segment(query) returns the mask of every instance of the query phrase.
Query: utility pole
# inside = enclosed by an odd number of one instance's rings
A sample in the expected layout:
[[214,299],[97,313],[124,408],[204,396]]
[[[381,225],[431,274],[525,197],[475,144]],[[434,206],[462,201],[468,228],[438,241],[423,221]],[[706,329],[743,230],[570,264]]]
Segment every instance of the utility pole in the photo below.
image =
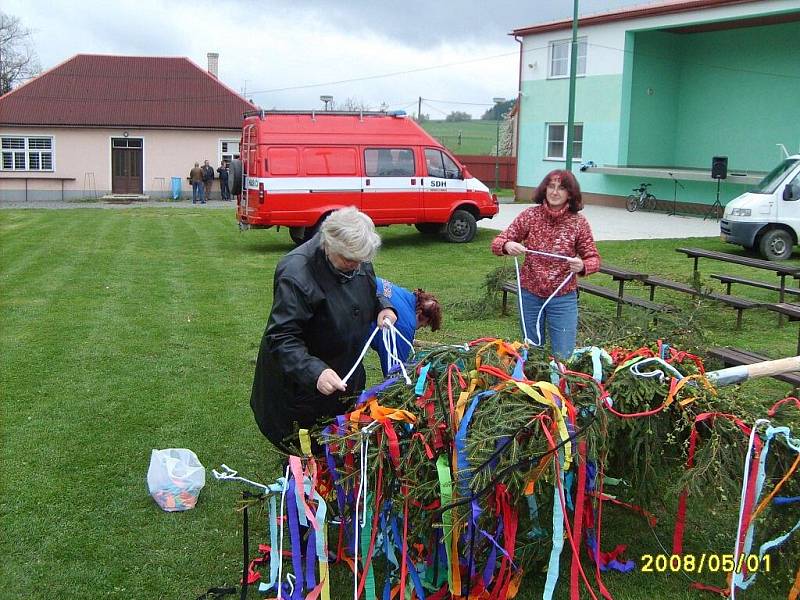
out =
[[570,64],[569,100],[565,156],[566,159],[565,170],[572,172],[572,165],[574,138],[575,96],[577,57],[578,47],[577,38],[579,7],[579,0],[574,0],[574,10],[572,26],[572,34]]
[[417,118],[418,122],[422,122],[422,118],[421,107],[422,103],[422,99],[421,95],[418,99],[418,109]]
[[495,166],[495,190],[499,189],[499,140],[500,118],[500,104],[504,103],[506,99],[502,97],[494,97],[493,101],[495,104],[496,130]]

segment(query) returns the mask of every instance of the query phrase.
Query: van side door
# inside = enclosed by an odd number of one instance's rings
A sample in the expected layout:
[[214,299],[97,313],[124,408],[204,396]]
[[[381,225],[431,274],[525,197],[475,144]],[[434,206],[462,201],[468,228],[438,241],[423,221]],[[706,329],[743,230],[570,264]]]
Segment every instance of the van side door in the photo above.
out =
[[444,222],[448,219],[453,206],[467,198],[467,186],[460,168],[447,153],[438,148],[426,148],[424,151],[425,165],[427,176],[424,180],[423,189],[423,205],[426,222]]
[[421,178],[418,173],[418,168],[413,147],[363,147],[364,170],[362,181],[362,211],[371,217],[377,226],[383,224],[415,223],[421,220]]
[[[779,223],[783,223],[790,226],[800,235],[800,162],[793,171],[789,174],[781,185],[778,186],[775,191],[775,200],[777,207],[777,219]],[[785,191],[788,187],[791,193],[787,196]],[[790,196],[789,200],[783,199]]]

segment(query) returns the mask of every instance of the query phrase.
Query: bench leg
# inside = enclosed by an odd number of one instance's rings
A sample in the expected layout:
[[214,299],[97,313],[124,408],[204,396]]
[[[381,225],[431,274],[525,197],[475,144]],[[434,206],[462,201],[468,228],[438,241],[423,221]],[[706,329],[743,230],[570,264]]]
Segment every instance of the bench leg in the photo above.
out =
[[502,301],[502,306],[501,313],[503,316],[507,315],[507,302],[508,292],[504,290],[503,292]]
[[737,309],[737,314],[736,331],[741,330],[742,320],[742,315],[743,309]]
[[[785,295],[785,283],[786,275],[781,273],[780,278],[781,284],[780,282],[779,301],[780,303],[784,303]],[[783,326],[783,314],[779,312],[779,319],[778,326],[781,327]]]
[[729,280],[729,282],[727,282],[726,293],[727,295],[731,295],[731,288],[732,284]]
[[649,300],[652,301],[654,301],[654,299],[655,285],[651,285],[650,288]]
[[618,295],[619,299],[617,302],[617,309],[616,316],[617,314],[617,319],[621,318],[622,306],[622,300],[624,289],[624,280],[620,279],[619,284],[619,288]]

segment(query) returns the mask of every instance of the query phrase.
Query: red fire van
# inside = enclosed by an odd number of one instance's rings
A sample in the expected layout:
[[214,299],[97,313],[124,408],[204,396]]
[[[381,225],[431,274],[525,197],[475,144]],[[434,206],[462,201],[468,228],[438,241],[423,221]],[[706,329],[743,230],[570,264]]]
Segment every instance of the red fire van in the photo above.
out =
[[497,199],[484,184],[477,180],[439,143],[403,113],[367,112],[260,111],[245,115],[240,146],[241,160],[231,164],[233,194],[240,194],[237,206],[237,219],[241,228],[288,227],[292,239],[298,244],[310,238],[330,211],[347,206],[355,206],[370,216],[376,225],[413,224],[422,233],[439,233],[450,242],[469,242],[475,237],[477,220],[492,217],[498,212]]

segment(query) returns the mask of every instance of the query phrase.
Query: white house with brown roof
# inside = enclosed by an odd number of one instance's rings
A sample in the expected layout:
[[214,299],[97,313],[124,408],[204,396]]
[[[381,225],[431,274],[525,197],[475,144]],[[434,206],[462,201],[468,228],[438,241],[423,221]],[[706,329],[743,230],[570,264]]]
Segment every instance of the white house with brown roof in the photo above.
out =
[[[0,98],[0,199],[9,201],[93,198],[109,194],[160,197],[169,197],[173,177],[181,180],[182,194],[190,193],[187,176],[194,163],[206,160],[216,169],[222,160],[237,154],[243,113],[256,107],[217,79],[217,55],[210,53],[208,72],[185,57],[139,57],[78,54]],[[214,192],[219,195],[219,187],[215,181]]]

